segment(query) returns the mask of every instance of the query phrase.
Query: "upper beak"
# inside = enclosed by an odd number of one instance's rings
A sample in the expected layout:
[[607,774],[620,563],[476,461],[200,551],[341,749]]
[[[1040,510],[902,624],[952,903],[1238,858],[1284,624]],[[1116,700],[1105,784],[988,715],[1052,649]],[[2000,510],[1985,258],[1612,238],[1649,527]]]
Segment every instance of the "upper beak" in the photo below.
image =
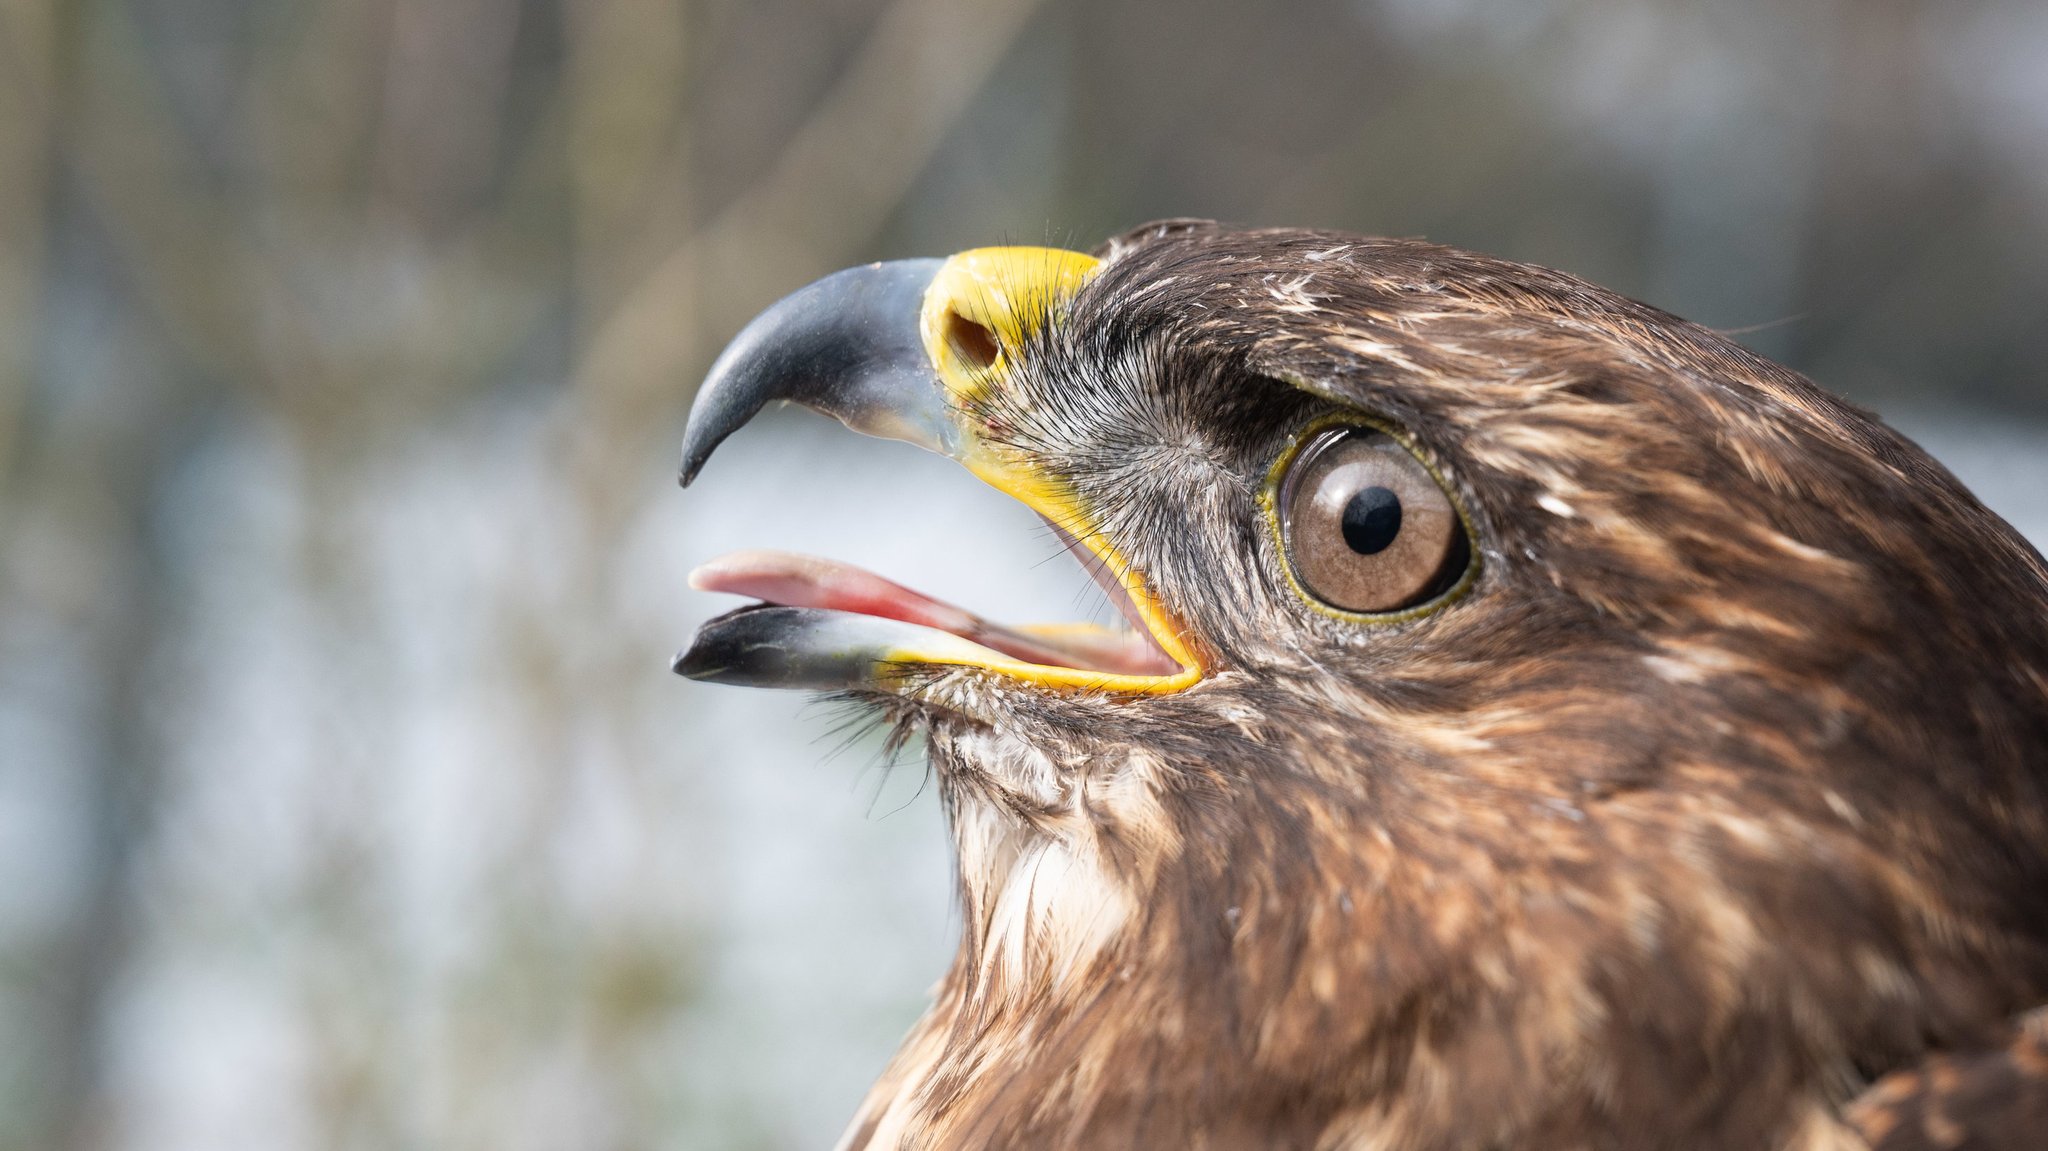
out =
[[918,320],[925,294],[944,262],[934,258],[867,265],[835,273],[780,300],[743,329],[713,364],[693,404],[683,440],[681,483],[687,488],[718,445],[772,401],[794,402],[837,418],[858,432],[910,442],[947,455],[958,445],[953,422],[925,352]]
[[[675,662],[677,672],[694,678],[772,686],[829,687],[886,686],[912,667],[975,666],[1043,685],[1141,692],[1177,691],[1199,680],[1201,672],[1182,637],[1132,566],[1093,527],[1094,519],[1070,489],[1021,453],[985,439],[971,414],[980,395],[1005,386],[1034,337],[1093,275],[1099,263],[1084,254],[1044,248],[977,249],[953,257],[872,264],[836,273],[785,297],[749,324],[715,361],[694,402],[684,437],[681,482],[689,485],[719,444],[772,401],[792,402],[832,416],[858,432],[909,442],[955,459],[993,486],[1016,497],[1078,540],[1157,650],[1156,668],[1106,670],[1076,656],[1072,666],[1029,659],[1065,642],[1077,653],[1101,648],[1099,639],[1064,639],[1073,629],[1033,629],[1052,648],[997,643],[989,634],[1017,636],[1013,628],[982,632],[929,626],[937,609],[843,604],[826,588],[804,588],[795,606],[744,610],[708,622]],[[727,563],[701,584],[721,591],[790,586],[788,564],[750,580]]]

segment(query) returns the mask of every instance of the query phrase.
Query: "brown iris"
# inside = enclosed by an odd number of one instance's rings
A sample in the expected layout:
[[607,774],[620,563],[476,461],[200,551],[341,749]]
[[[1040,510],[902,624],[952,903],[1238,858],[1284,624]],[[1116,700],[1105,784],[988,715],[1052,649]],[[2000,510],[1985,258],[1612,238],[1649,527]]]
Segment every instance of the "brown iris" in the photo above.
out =
[[1465,532],[1455,507],[1426,467],[1393,438],[1375,429],[1357,428],[1326,432],[1294,458],[1280,486],[1278,511],[1283,543],[1295,577],[1305,590],[1332,608],[1350,612],[1381,613],[1397,611],[1427,602],[1455,586],[1470,557]]

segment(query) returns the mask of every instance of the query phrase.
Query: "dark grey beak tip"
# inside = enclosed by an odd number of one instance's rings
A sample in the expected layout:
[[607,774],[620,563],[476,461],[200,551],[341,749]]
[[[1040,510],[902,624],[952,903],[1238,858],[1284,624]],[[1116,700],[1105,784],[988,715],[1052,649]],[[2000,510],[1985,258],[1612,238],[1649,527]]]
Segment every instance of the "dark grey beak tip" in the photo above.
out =
[[776,302],[741,331],[710,368],[694,402],[683,437],[679,482],[688,488],[718,445],[772,402],[788,401],[831,415],[855,430],[934,446],[945,406],[923,348],[919,326],[924,292],[944,261],[921,259],[868,265],[835,273]]
[[[685,429],[682,457],[677,476],[679,486],[686,489],[694,482],[710,455],[724,435],[720,433],[715,440],[704,434],[705,426],[713,421],[694,410]],[[713,378],[707,378],[704,387],[709,388],[713,382]],[[732,429],[721,429],[726,435]]]
[[691,647],[679,651],[671,658],[671,673],[688,678],[699,678],[706,673],[715,670],[705,665],[707,661],[701,656],[700,645],[693,643]]
[[688,679],[740,686],[835,691],[871,688],[881,681],[883,663],[892,658],[890,653],[929,634],[929,630],[896,621],[819,609],[753,603],[703,623],[687,648],[672,659],[671,671]]
[[740,664],[747,663],[748,645],[759,640],[759,625],[746,623],[743,617],[763,609],[758,605],[752,605],[708,621],[700,627],[687,646],[672,657],[670,668],[674,674],[688,679],[717,681]]

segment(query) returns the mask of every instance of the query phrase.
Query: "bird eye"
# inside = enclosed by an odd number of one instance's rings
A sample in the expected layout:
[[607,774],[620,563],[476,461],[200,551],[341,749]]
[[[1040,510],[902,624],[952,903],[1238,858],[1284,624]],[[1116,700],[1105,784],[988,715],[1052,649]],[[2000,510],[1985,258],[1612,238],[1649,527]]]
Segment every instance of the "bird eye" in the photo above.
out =
[[1294,456],[1279,487],[1278,513],[1283,547],[1296,579],[1306,591],[1332,608],[1350,612],[1385,613],[1419,605],[1453,588],[1471,558],[1466,533],[1455,507],[1427,468],[1392,437],[1374,429],[1348,429],[1325,434]]

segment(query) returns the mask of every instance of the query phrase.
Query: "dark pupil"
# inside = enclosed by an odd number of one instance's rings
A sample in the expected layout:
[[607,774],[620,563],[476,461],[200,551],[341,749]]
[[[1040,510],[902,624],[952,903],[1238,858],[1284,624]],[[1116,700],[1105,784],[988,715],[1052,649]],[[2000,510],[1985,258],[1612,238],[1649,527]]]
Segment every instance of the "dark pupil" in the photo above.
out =
[[1402,520],[1402,507],[1399,497],[1386,487],[1372,486],[1356,492],[1345,505],[1342,516],[1342,531],[1346,542],[1353,551],[1362,555],[1374,555],[1391,545],[1400,531]]

